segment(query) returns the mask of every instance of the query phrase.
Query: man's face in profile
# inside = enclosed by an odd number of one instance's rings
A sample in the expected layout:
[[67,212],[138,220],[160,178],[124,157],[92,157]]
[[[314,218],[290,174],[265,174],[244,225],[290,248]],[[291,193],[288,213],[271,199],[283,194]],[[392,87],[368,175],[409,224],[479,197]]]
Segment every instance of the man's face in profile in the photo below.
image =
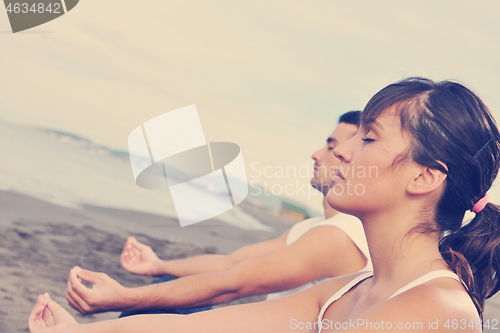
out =
[[313,153],[312,157],[315,162],[313,176],[311,180],[311,185],[326,195],[332,186],[331,181],[335,174],[335,169],[339,166],[340,161],[333,153],[334,147],[347,141],[357,133],[358,129],[357,125],[342,122],[338,124],[336,128],[327,139],[325,146]]

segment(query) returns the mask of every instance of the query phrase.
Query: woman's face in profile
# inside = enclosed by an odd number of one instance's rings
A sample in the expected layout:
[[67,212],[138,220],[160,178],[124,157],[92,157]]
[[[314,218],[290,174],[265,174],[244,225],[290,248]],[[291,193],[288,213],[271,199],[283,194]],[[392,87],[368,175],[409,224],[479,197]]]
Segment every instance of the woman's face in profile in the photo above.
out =
[[334,209],[360,217],[364,213],[387,209],[397,204],[405,194],[406,186],[416,170],[411,167],[414,162],[404,160],[399,163],[394,163],[397,158],[408,150],[410,143],[409,136],[401,132],[401,122],[398,113],[394,107],[389,107],[382,112],[374,122],[361,126],[357,134],[351,139],[335,148],[334,153],[341,161],[338,174],[332,181],[333,185],[327,196],[327,201]]

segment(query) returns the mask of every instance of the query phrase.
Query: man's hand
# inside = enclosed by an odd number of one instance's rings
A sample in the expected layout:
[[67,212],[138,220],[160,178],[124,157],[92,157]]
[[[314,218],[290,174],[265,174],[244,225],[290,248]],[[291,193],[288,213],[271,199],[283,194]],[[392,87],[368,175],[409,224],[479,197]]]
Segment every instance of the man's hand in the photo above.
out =
[[135,274],[153,276],[163,274],[160,269],[161,261],[150,247],[138,242],[134,237],[129,237],[120,256],[120,264],[129,272]]
[[[127,309],[126,297],[125,296],[127,289],[104,273],[98,273],[82,269],[78,267],[74,267],[70,272],[67,287],[67,293],[66,298],[70,306],[83,314],[86,314],[109,311],[122,311]],[[92,289],[87,288],[80,280],[84,280],[93,283]]]
[[77,323],[69,313],[50,298],[49,294],[45,293],[44,295],[40,295],[38,300],[33,309],[28,320],[29,329],[31,333],[47,333],[68,332],[70,327],[76,325]]

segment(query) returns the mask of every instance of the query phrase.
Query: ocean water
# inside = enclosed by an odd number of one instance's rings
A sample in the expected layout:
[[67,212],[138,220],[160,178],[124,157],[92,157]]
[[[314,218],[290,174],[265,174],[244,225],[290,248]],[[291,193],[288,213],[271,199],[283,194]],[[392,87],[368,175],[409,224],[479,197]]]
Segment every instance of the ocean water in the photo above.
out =
[[[14,124],[0,121],[0,189],[22,193],[42,200],[69,207],[78,208],[85,204],[106,207],[139,211],[177,218],[176,211],[168,190],[152,190],[140,188],[135,184],[130,163],[112,156],[97,154],[83,148],[57,140],[41,132]],[[216,217],[219,221],[244,229],[272,231],[270,227],[236,207]],[[192,200],[203,197],[204,193],[194,191]]]

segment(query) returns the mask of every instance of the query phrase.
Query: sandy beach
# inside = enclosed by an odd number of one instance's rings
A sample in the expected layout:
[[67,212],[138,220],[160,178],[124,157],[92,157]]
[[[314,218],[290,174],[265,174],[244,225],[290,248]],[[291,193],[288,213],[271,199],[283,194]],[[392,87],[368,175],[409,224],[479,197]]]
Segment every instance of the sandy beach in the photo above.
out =
[[[104,272],[127,287],[149,284],[152,278],[129,274],[121,267],[118,259],[127,236],[134,236],[140,241],[151,246],[160,257],[166,259],[180,258],[206,253],[227,253],[242,246],[274,237],[282,233],[294,223],[290,220],[272,215],[264,210],[247,205],[241,206],[246,212],[275,228],[274,232],[255,231],[243,230],[212,220],[180,229],[177,221],[161,216],[137,212],[91,206],[87,206],[81,210],[59,206],[16,193],[0,191],[0,333],[27,332],[27,318],[40,293],[49,292],[53,298],[66,308],[81,323],[117,318],[118,312],[83,316],[68,306],[65,295],[68,272],[74,266]],[[500,319],[500,298],[496,297],[488,302],[484,319],[496,320]],[[231,304],[263,300],[262,295],[239,300]],[[484,332],[498,332],[499,329],[491,329]]]
[[[127,272],[120,266],[119,256],[127,237],[134,236],[140,241],[151,246],[160,258],[168,259],[181,258],[206,253],[227,253],[242,246],[274,237],[291,226],[293,222],[283,217],[275,217],[265,211],[248,206],[247,211],[259,218],[265,218],[275,227],[275,232],[254,231],[242,230],[217,221],[207,221],[181,229],[177,221],[161,216],[136,212],[87,206],[83,211],[55,205],[20,194],[0,190],[0,333],[27,332],[27,318],[40,293],[47,292],[62,305],[81,323],[116,318],[119,313],[108,313],[83,316],[68,306],[65,298],[67,279],[70,269],[75,266],[106,273],[127,287],[149,284],[153,278],[134,275]],[[262,295],[234,301],[234,304],[262,300]]]

